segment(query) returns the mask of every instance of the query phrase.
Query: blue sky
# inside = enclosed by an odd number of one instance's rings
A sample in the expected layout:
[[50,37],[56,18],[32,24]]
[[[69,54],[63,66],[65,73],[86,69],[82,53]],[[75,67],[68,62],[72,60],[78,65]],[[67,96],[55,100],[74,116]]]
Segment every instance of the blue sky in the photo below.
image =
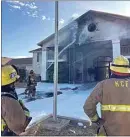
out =
[[[33,49],[38,48],[37,43],[39,42],[51,34],[55,32],[54,26],[55,26],[54,22],[55,12],[54,14],[55,8],[54,1],[46,2],[40,0],[28,2],[23,1],[7,0],[9,1],[6,0],[2,1],[2,56],[10,57],[14,57],[16,58],[21,57],[32,56],[33,55],[28,52]],[[71,20],[81,15],[90,9],[119,14],[130,16],[130,2],[128,1],[75,1],[69,1],[65,2],[59,2],[59,24],[61,28]]]

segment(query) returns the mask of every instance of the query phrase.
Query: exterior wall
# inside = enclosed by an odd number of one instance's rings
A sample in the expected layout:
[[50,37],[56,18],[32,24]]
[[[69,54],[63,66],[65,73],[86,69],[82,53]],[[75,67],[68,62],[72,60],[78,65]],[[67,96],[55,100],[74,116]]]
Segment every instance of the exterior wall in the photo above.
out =
[[[114,18],[98,16],[91,16],[91,18],[87,19],[87,16],[83,23],[81,21],[79,24],[79,35],[77,43],[80,45],[86,42],[99,41],[112,40],[113,54],[113,58],[114,58],[119,55],[120,55],[120,41],[121,39],[130,38],[130,21],[118,19]],[[89,32],[88,29],[88,25],[91,23],[95,23],[97,27],[96,31],[92,32]]]
[[[130,28],[129,26],[130,22],[124,21],[126,20],[114,19],[113,20],[110,18],[111,19],[107,18],[103,17],[103,18],[99,16],[100,17],[92,17],[92,19],[88,20],[86,18],[86,23],[82,24],[80,24],[79,29],[80,29],[79,42],[78,40],[79,44],[85,43],[83,42],[88,41],[98,41],[109,40],[113,40],[125,38],[130,38],[129,32],[130,34]],[[91,23],[95,23],[97,27],[96,31],[92,32],[89,32],[88,29],[88,25]]]
[[[40,52],[34,52],[33,55],[33,69],[34,71],[37,75],[41,75],[41,69],[42,57],[42,53]],[[37,53],[40,53],[39,57],[40,55],[39,59],[39,62],[37,62]]]

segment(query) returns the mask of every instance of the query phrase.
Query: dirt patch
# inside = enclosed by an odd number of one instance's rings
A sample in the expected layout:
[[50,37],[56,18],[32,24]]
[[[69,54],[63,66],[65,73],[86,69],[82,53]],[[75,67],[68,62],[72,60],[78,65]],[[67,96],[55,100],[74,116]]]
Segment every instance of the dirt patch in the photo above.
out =
[[88,122],[84,123],[80,122],[81,123],[83,124],[79,125],[79,122],[80,121],[75,120],[71,120],[68,126],[67,126],[60,131],[48,130],[43,128],[43,121],[39,123],[33,127],[28,130],[25,135],[30,136],[61,136],[59,135],[64,136],[95,136],[97,131],[97,129],[98,127],[94,124],[90,126]]
[[61,135],[62,136],[94,136],[96,133],[96,128],[95,130],[93,126],[86,125],[82,126],[79,126],[78,124],[71,122],[70,123],[67,127],[66,127],[60,131],[55,131],[47,130],[42,127],[42,123],[38,130],[36,134],[36,136],[51,136],[49,135],[57,136]]

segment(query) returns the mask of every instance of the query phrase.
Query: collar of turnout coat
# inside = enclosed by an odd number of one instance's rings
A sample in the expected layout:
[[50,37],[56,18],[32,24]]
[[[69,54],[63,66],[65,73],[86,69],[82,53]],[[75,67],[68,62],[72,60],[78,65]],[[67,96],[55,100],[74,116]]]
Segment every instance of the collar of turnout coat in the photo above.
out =
[[121,79],[130,79],[130,76],[121,76],[113,74],[112,74],[110,78],[114,78]]

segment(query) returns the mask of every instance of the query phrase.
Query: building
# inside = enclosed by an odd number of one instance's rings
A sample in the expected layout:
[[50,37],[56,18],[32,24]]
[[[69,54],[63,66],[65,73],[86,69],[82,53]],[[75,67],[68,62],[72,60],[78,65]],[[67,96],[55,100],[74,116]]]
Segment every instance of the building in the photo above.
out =
[[14,65],[19,68],[22,69],[27,69],[25,70],[29,71],[33,69],[32,64],[32,58],[14,58],[16,59],[12,59],[6,64],[9,65]]
[[[66,79],[66,82],[77,83],[84,83],[95,80],[101,80],[109,77],[110,72],[109,70],[109,66],[113,58],[117,57],[119,55],[123,55],[130,59],[130,17],[113,14],[97,11],[90,10],[66,26],[59,30],[59,75],[62,79]],[[46,81],[53,78],[53,74],[54,52],[54,33],[48,37],[42,41],[38,43],[39,48],[30,52],[34,53],[33,54],[33,68],[36,73],[41,75],[41,80]]]
[[32,58],[17,58],[15,59],[11,59],[8,63],[7,61],[6,65],[14,65],[18,68],[20,77],[20,81],[22,82],[22,81],[26,80],[27,77],[31,69],[32,70],[33,69],[32,64]]
[[43,59],[42,58],[42,48],[40,48],[30,51],[30,53],[33,53],[32,65],[33,69],[37,75],[41,75],[41,71],[42,67],[41,69],[42,65],[41,64]]

